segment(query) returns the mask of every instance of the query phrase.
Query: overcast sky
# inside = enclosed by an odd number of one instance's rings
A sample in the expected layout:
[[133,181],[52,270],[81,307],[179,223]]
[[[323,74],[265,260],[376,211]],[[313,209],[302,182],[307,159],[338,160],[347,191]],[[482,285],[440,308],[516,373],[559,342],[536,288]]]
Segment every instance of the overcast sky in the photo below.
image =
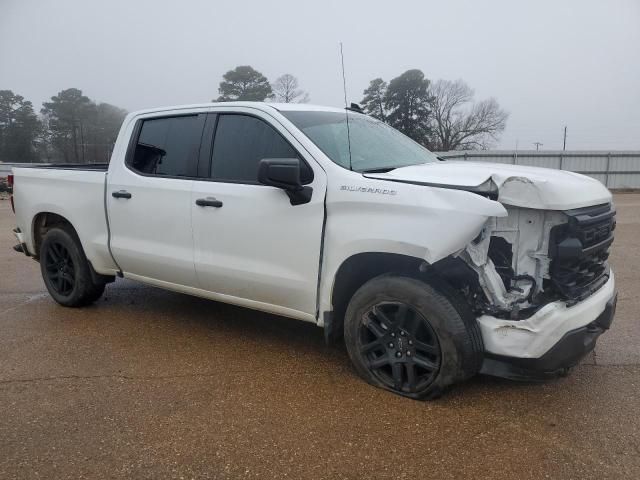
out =
[[130,110],[163,105],[205,102],[215,98],[222,73],[238,65],[251,65],[273,80],[282,73],[293,73],[310,94],[312,103],[336,106],[343,104],[342,81],[340,73],[339,42],[344,42],[348,100],[358,102],[372,77],[390,79],[410,68],[420,68],[429,79],[463,79],[475,90],[477,98],[494,97],[511,114],[498,148],[533,149],[532,142],[541,141],[544,149],[561,148],[563,125],[568,125],[567,149],[640,149],[640,0],[422,1],[310,1],[121,0],[0,0],[0,89],[10,89],[32,101],[36,107],[64,88],[77,87],[94,100],[108,102]]

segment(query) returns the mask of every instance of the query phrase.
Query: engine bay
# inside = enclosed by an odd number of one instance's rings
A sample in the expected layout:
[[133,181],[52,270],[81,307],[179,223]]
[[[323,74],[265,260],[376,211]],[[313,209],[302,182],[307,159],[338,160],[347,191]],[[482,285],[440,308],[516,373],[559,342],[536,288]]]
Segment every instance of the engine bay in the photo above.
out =
[[478,236],[454,257],[463,262],[468,271],[459,265],[457,271],[451,270],[448,280],[461,291],[476,314],[486,314],[505,319],[516,320],[525,319],[547,303],[558,300],[565,300],[569,306],[587,297],[605,283],[609,277],[608,256],[615,226],[615,210],[611,204],[564,211],[542,210],[507,206],[508,216],[490,218]]

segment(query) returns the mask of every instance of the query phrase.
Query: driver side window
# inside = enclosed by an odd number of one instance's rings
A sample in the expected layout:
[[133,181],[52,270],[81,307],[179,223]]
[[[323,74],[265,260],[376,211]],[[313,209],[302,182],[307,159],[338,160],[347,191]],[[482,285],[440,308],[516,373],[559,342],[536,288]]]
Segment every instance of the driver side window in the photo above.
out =
[[301,175],[302,183],[308,183],[314,178],[311,169],[290,144],[272,127],[262,120],[252,116],[239,114],[222,114],[218,117],[213,146],[211,177],[216,180],[231,182],[257,184],[259,162],[266,158],[301,158]]

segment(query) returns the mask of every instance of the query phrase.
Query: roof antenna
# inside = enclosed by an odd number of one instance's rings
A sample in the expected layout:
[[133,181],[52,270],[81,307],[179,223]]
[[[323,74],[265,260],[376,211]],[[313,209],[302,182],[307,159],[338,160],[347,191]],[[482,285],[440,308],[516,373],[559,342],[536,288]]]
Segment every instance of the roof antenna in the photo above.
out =
[[348,108],[346,86],[346,80],[344,64],[343,45],[340,41],[340,50],[342,70],[343,84],[344,97],[345,113],[347,132],[348,145],[349,161],[349,169],[353,172],[351,156],[350,131],[349,124]]

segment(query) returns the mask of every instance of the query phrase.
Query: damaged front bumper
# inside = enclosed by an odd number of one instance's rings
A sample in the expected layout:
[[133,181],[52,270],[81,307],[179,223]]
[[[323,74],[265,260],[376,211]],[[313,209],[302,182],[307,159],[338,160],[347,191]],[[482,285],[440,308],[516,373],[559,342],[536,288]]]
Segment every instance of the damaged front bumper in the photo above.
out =
[[617,296],[613,271],[608,280],[601,288],[586,299],[571,306],[567,306],[566,302],[558,301],[547,304],[526,320],[515,321],[502,319],[487,315],[481,315],[478,319],[485,347],[485,358],[481,373],[516,379],[540,379],[556,375],[575,365],[594,348],[598,336],[610,326],[614,316]]

